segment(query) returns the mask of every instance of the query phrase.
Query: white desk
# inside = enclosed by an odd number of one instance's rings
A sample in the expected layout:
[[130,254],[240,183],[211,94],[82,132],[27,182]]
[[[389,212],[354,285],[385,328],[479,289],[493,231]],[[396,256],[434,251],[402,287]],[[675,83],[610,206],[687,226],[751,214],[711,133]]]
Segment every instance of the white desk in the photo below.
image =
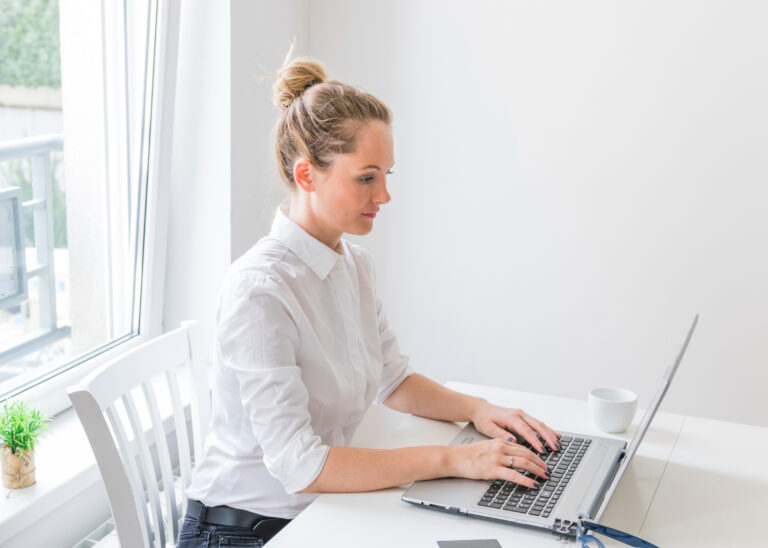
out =
[[[768,541],[768,468],[754,454],[768,450],[768,429],[659,413],[640,447],[601,522],[635,534],[663,547],[767,547]],[[560,542],[549,533],[419,508],[401,501],[402,487],[370,493],[322,495],[269,543],[270,548],[309,546],[355,547],[436,547],[436,540],[496,538],[506,548],[517,546],[532,547],[555,546]],[[568,399],[458,383],[447,383],[451,389],[484,397],[494,403],[521,408],[557,429],[603,435],[591,425],[585,401]],[[448,443],[459,429],[459,425],[400,415],[375,408],[355,437],[355,445],[381,448]],[[620,438],[629,440],[643,414],[638,412],[633,425]],[[602,537],[607,546],[622,546]]]

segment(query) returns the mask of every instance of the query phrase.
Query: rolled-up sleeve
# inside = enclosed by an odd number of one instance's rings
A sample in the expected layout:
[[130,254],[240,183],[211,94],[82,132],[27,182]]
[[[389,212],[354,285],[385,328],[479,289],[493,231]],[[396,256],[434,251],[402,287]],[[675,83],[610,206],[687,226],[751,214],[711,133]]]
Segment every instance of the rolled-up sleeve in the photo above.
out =
[[279,480],[288,493],[299,492],[311,484],[323,468],[329,448],[313,430],[308,409],[309,395],[296,359],[299,342],[298,330],[277,284],[263,274],[255,275],[239,275],[229,283],[223,295],[218,321],[217,340],[223,365],[234,372],[239,384],[239,396],[253,431],[264,452],[264,463],[269,473]]

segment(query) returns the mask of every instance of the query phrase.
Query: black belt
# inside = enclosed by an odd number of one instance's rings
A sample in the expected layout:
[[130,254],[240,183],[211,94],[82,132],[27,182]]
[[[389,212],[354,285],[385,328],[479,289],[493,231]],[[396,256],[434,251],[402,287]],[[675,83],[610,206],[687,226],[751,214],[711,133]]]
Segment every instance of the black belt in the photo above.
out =
[[[280,529],[291,520],[264,516],[244,510],[223,506],[207,507],[197,500],[188,499],[187,508],[187,514],[194,519],[202,518],[202,522],[215,525],[238,527],[251,529],[255,529],[257,525],[265,520],[269,520],[270,525],[279,526]],[[267,527],[271,529],[274,527]]]

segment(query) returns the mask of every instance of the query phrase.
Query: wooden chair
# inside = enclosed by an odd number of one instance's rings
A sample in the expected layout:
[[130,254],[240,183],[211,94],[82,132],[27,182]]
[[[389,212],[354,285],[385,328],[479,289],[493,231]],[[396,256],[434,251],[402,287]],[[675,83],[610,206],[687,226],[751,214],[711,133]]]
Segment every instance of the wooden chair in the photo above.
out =
[[[179,523],[186,508],[186,489],[189,485],[194,458],[202,455],[203,445],[209,426],[211,404],[205,368],[202,364],[196,322],[183,322],[180,328],[143,344],[104,365],[85,378],[80,385],[68,388],[68,393],[90,442],[106,488],[120,544],[124,547],[174,546],[178,537]],[[189,393],[193,442],[191,446],[183,402],[184,393]],[[175,461],[180,472],[179,486],[174,480]]]

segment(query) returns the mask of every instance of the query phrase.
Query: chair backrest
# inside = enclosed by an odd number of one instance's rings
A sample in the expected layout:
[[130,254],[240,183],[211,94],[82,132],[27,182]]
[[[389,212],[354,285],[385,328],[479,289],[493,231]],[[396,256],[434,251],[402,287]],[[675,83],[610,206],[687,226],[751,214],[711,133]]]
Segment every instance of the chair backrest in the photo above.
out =
[[[145,343],[112,360],[89,375],[78,385],[68,389],[68,393],[92,447],[106,488],[120,544],[125,547],[174,545],[178,535],[179,522],[185,511],[186,493],[195,457],[200,458],[209,425],[211,404],[205,367],[202,362],[196,322],[183,322],[180,328]],[[193,443],[190,444],[183,403],[185,391],[189,394]],[[180,474],[179,486],[174,480],[173,464],[177,455]],[[172,433],[162,419],[172,415]]]

